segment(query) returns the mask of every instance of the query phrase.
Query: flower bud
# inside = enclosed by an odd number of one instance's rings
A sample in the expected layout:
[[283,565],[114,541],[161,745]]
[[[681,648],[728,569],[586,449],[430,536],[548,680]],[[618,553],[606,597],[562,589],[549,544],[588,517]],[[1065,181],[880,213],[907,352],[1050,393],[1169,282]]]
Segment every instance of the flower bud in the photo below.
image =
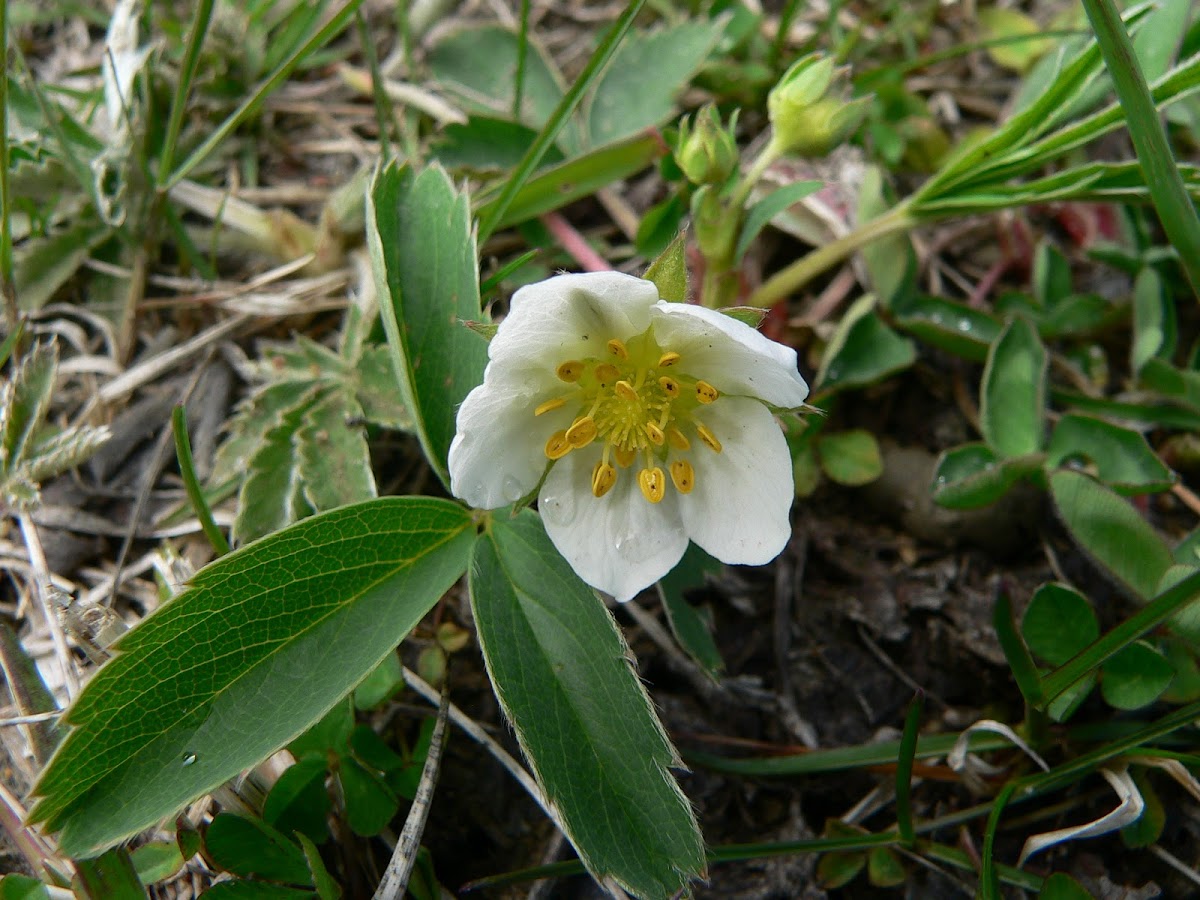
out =
[[807,156],[820,156],[848,138],[864,118],[870,97],[847,101],[828,95],[836,74],[832,59],[812,53],[792,65],[768,95],[768,114],[773,127],[772,141],[781,153],[795,153]]
[[694,184],[724,184],[737,166],[738,152],[733,133],[736,123],[736,112],[728,128],[723,127],[715,105],[710,104],[700,109],[692,120],[685,119],[681,124],[675,155],[676,162],[687,178]]

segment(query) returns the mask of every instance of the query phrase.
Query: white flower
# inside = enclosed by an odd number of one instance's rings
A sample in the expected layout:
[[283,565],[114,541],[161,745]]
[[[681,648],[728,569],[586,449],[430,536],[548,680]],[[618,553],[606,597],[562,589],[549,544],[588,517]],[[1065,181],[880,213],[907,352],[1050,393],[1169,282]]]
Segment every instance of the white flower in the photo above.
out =
[[794,493],[791,458],[783,435],[768,406],[797,409],[807,397],[808,387],[797,371],[795,352],[762,336],[752,328],[712,309],[661,301],[652,282],[613,272],[563,275],[520,289],[492,341],[483,383],[469,394],[459,410],[449,461],[452,493],[479,509],[497,508],[519,500],[541,484],[537,502],[550,539],[584,581],[625,601],[673,569],[691,540],[717,559],[732,564],[764,564],[779,554],[790,536],[789,512]]

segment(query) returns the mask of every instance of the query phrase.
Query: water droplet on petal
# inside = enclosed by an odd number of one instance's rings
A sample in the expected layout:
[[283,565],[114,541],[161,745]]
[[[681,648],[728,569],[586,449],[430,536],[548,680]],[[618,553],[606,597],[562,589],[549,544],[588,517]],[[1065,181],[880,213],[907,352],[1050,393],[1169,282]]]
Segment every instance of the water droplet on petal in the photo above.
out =
[[514,475],[506,475],[502,482],[502,495],[506,501],[511,503],[520,500],[524,493],[518,480]]
[[183,766],[186,767],[190,766],[196,763],[198,757],[195,752],[188,751],[184,753],[181,761]]
[[567,491],[560,494],[545,493],[539,499],[538,508],[546,522],[561,527],[569,526],[575,519],[577,512],[577,499],[575,493],[571,491]]
[[960,318],[957,323],[958,330],[962,332],[967,332],[971,330],[972,325],[969,319],[965,318]]

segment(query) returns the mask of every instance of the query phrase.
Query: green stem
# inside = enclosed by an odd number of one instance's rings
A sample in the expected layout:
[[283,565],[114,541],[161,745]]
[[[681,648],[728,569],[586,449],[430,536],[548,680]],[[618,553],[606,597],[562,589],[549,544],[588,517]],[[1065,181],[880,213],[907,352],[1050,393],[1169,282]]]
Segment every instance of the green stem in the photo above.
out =
[[747,305],[768,309],[781,299],[799,288],[866,245],[893,233],[911,230],[918,222],[909,212],[907,203],[903,203],[885,214],[866,223],[853,232],[816,249],[775,274],[750,295]]
[[1153,202],[1168,238],[1178,253],[1182,265],[1195,293],[1200,297],[1200,221],[1180,174],[1163,126],[1119,12],[1111,0],[1084,0],[1084,7],[1095,33],[1101,54],[1112,77],[1118,99],[1125,113],[1131,138]]
[[772,139],[764,148],[737,186],[730,198],[730,205],[740,210],[744,207],[751,191],[770,165],[778,159],[782,154],[776,142]]

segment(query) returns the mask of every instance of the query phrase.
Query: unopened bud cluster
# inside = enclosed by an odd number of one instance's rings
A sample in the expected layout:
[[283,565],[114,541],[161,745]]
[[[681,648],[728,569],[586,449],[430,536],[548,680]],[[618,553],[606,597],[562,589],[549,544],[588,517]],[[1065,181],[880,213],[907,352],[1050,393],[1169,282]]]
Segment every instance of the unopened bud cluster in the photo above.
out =
[[[772,142],[779,153],[792,153],[807,156],[820,156],[847,139],[865,116],[870,98],[864,97],[851,101],[844,100],[844,78],[836,71],[832,60],[819,54],[811,54],[795,61],[768,95],[768,115],[773,128]],[[830,91],[836,77],[839,82],[833,96]]]

